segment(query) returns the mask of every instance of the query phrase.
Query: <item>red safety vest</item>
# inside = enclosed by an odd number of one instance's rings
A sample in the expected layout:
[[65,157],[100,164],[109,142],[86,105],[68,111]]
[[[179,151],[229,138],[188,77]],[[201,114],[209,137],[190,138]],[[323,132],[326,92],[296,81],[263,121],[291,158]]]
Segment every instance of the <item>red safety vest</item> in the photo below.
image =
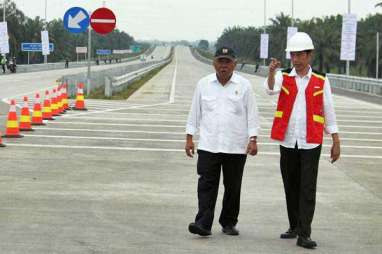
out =
[[[312,71],[312,75],[305,91],[306,105],[306,127],[307,129],[306,142],[311,143],[322,144],[323,139],[324,121],[323,97],[325,78],[325,74],[323,74]],[[275,115],[271,132],[271,138],[277,140],[282,141],[285,139],[285,135],[298,90],[295,77],[289,75],[291,69],[282,70],[283,81],[278,101],[277,109]]]

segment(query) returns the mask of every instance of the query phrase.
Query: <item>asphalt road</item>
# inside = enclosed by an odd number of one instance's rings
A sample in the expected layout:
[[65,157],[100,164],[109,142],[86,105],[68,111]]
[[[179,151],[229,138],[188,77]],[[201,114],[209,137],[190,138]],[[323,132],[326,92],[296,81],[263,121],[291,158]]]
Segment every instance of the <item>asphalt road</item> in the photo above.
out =
[[[197,208],[196,189],[197,185],[196,160],[187,158],[184,153],[185,123],[195,85],[201,77],[213,71],[212,67],[194,60],[187,48],[176,48],[176,56],[173,62],[165,68],[127,101],[86,100],[88,112],[70,112],[25,135],[22,139],[4,139],[8,146],[0,151],[0,253],[30,254],[55,253],[175,253],[310,253],[294,245],[296,240],[281,240],[278,235],[288,227],[284,196],[279,166],[278,146],[269,139],[269,134],[276,98],[267,96],[262,88],[263,78],[244,74],[252,81],[260,113],[262,130],[259,139],[259,152],[257,156],[248,158],[244,174],[239,222],[240,236],[234,237],[223,235],[216,220],[213,229],[213,236],[206,238],[200,238],[188,233],[187,226],[194,218]],[[342,144],[342,156],[340,161],[334,164],[329,163],[330,138],[326,138],[320,164],[318,184],[317,203],[312,236],[319,246],[314,253],[379,253],[382,247],[382,106],[360,101],[342,96],[334,96]],[[56,78],[51,72],[43,74],[42,88]],[[3,97],[12,96],[20,91],[16,86],[5,91]],[[217,217],[221,207],[222,187],[215,212]],[[0,79],[2,92],[5,84]],[[26,85],[21,81],[20,90]]]

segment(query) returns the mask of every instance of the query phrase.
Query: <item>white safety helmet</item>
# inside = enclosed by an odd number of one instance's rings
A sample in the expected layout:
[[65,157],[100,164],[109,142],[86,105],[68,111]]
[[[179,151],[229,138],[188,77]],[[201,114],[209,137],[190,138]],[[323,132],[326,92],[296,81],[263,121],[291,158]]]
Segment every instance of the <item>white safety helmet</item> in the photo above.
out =
[[314,48],[314,46],[311,38],[307,33],[301,32],[296,32],[287,42],[287,47],[285,51],[288,52],[295,52],[309,50],[313,50]]

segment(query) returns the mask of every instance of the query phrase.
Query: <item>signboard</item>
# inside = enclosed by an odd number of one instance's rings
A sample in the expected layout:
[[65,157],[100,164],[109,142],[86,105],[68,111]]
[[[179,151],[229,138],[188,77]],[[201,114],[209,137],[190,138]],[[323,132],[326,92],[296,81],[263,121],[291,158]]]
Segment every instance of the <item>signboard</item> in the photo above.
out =
[[73,7],[71,8],[65,12],[63,20],[64,26],[69,32],[74,33],[80,33],[86,31],[89,25],[90,20],[87,11],[80,7]]
[[110,9],[106,8],[99,8],[92,13],[90,20],[91,27],[95,30],[94,31],[100,34],[105,34],[109,33],[113,31],[116,25],[116,18],[114,14]]
[[[21,50],[25,52],[40,52],[42,51],[42,47],[41,43],[29,43],[23,42],[25,43],[21,43]],[[52,53],[54,50],[54,45],[53,43],[49,43],[49,49]]]
[[357,23],[357,16],[354,14],[345,14],[343,17],[342,29],[341,44],[341,52],[340,59],[342,60],[355,61],[356,45]]
[[7,22],[0,22],[0,52],[1,54],[5,54],[9,53],[9,42],[7,26]]
[[97,49],[96,52],[97,55],[111,55],[112,53],[113,52],[109,49]]
[[49,38],[48,31],[44,30],[45,31],[41,31],[41,38],[42,50],[42,54],[44,55],[48,55],[50,54],[49,45]]
[[[287,41],[295,34],[298,32],[298,28],[296,27],[288,27],[287,34]],[[286,52],[286,59],[290,59],[290,52]]]
[[138,53],[142,50],[141,49],[140,45],[131,45],[130,48],[131,49],[133,53]]
[[87,52],[87,47],[76,47],[76,53],[82,53],[86,54]]
[[261,39],[260,54],[260,58],[262,59],[266,59],[268,58],[269,38],[269,34],[261,34]]
[[126,50],[113,50],[113,54],[125,54],[132,53],[132,50],[128,49]]

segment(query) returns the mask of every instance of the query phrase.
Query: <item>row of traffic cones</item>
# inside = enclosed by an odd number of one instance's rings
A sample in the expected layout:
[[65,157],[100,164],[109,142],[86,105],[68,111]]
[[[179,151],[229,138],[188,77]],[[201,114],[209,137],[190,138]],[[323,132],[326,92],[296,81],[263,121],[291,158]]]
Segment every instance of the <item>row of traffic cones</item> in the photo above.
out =
[[[49,91],[45,91],[45,98],[43,103],[43,107],[41,107],[41,102],[39,93],[36,93],[32,116],[31,119],[28,103],[28,97],[24,96],[24,103],[21,110],[20,125],[18,123],[16,108],[16,100],[11,100],[10,104],[10,108],[6,125],[6,131],[3,137],[8,138],[19,138],[24,136],[20,134],[20,131],[33,131],[32,125],[45,125],[44,120],[54,120],[53,116],[58,116],[65,113],[66,111],[71,109],[76,110],[86,110],[83,90],[84,86],[83,83],[78,83],[75,106],[71,108],[69,107],[67,90],[67,84],[63,84],[54,89],[51,98],[49,98]],[[6,147],[2,142],[0,131],[0,147]]]

